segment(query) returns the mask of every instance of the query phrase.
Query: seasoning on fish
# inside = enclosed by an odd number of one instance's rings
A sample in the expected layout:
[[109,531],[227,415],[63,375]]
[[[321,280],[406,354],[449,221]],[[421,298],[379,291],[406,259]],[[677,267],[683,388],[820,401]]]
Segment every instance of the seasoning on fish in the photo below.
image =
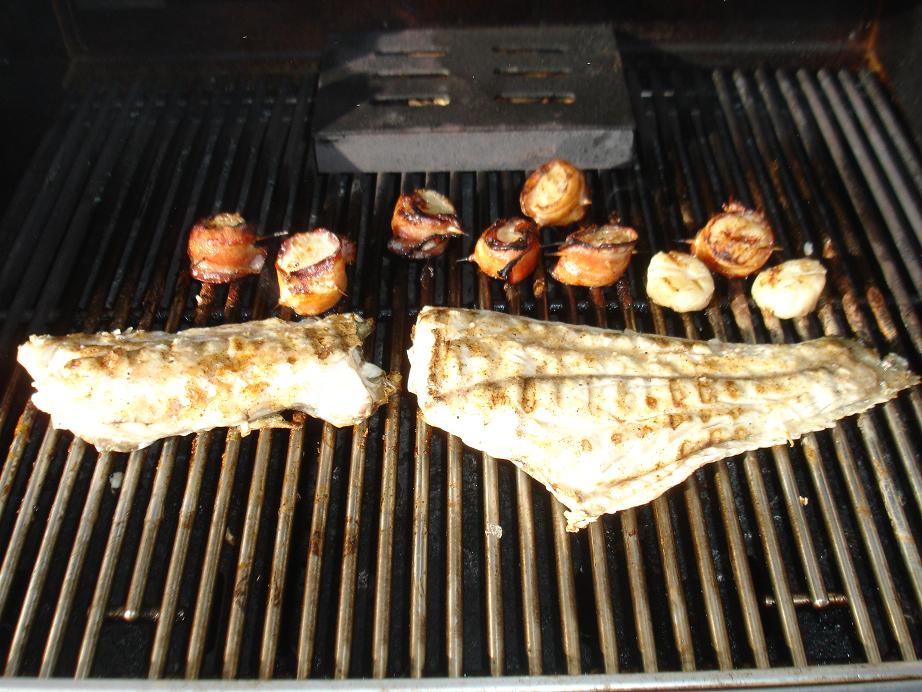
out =
[[190,273],[195,279],[204,283],[228,283],[246,276],[260,274],[268,251],[255,245],[257,237],[252,226],[246,223],[241,215],[234,213],[220,213],[199,221],[193,226],[189,234],[187,251],[190,261]]
[[559,249],[559,258],[551,273],[556,280],[571,285],[601,288],[615,283],[625,271],[633,253],[638,237],[637,232],[632,228],[615,224],[605,224],[600,226],[588,226],[580,229],[569,235]]
[[177,333],[133,331],[63,336],[33,336],[19,348],[18,359],[33,377],[36,390],[31,399],[37,408],[50,413],[54,427],[69,430],[103,450],[126,451],[140,449],[161,438],[223,427],[257,427],[269,416],[290,409],[318,417],[340,427],[366,420],[394,389],[381,369],[363,360],[361,346],[374,324],[352,314],[335,314],[321,320],[287,322],[276,319],[192,329]]
[[541,256],[541,250],[537,226],[530,220],[522,218],[502,218],[493,223],[479,238],[469,259],[477,264],[481,271],[493,278],[501,279],[511,285],[519,283],[533,272]]
[[404,194],[399,197],[392,216],[391,224],[393,235],[387,246],[392,252],[413,259],[421,259],[441,255],[447,246],[450,237],[464,233],[454,207],[449,199],[436,191],[428,189],[419,189],[411,194]]
[[729,278],[743,278],[759,270],[769,259],[774,249],[774,234],[763,214],[749,209],[738,203],[733,202],[724,205],[724,211],[713,216],[697,234],[691,245],[691,251],[713,271]]
[[534,220],[540,226],[563,226],[580,221],[584,216],[590,201],[584,173],[568,162],[561,159],[555,159],[546,163],[534,171],[526,180],[520,194],[520,205],[523,213]]
[[704,309],[710,302],[715,290],[713,277],[705,264],[690,254],[673,251],[655,253],[648,266],[646,281],[646,290],[651,300],[655,303],[678,312],[688,312]]
[[856,342],[831,336],[799,344],[753,345],[679,339],[534,320],[487,311],[426,307],[418,315],[409,356],[408,390],[416,394],[425,422],[460,437],[469,446],[514,463],[549,489],[565,506],[569,531],[580,529],[604,514],[647,503],[683,480],[701,465],[753,449],[787,443],[807,433],[832,426],[838,420],[886,401],[919,381],[903,359],[891,354],[882,360]]
[[[296,233],[285,239],[280,248],[276,263],[276,269],[279,286],[279,304],[291,308],[298,314],[304,316],[318,315],[334,306],[345,294],[347,286],[346,267],[346,253],[341,239],[335,234],[324,228],[317,228],[310,231]],[[345,249],[354,257],[354,246]]]
[[783,319],[787,319],[804,316],[814,310],[825,285],[826,269],[819,261],[809,258],[801,258],[784,262],[763,271],[755,279],[752,286],[752,297],[756,304],[763,310]]

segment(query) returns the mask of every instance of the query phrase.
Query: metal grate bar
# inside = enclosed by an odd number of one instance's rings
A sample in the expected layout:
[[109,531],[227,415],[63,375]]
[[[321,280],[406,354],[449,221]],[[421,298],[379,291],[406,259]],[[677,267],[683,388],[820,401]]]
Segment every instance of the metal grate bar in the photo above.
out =
[[75,678],[85,678],[90,674],[93,659],[105,609],[125,535],[129,514],[142,469],[142,464],[146,461],[147,451],[134,451],[129,455],[120,489],[118,503],[111,521],[110,529],[102,564],[98,577],[78,657]]
[[29,583],[7,656],[4,676],[14,676],[19,672],[23,657],[37,610],[40,604],[40,598],[54,554],[54,549],[64,521],[65,515],[76,481],[81,461],[86,450],[86,444],[78,438],[71,442],[61,479],[59,483],[38,552],[38,559],[33,568]]
[[[374,678],[383,678],[387,673],[390,648],[391,610],[393,578],[393,562],[398,450],[401,422],[401,392],[393,394],[387,405],[384,427],[384,443],[382,455],[376,565],[376,576],[372,630],[372,670]],[[403,264],[393,273],[394,261],[384,252],[377,293],[388,295],[392,306],[388,373],[401,375],[401,381],[405,381],[403,369],[403,353],[406,305],[406,268]],[[377,219],[376,234],[379,238],[387,238],[389,214],[398,191],[399,178],[395,175],[378,176],[375,198]]]
[[[841,424],[835,427],[832,434],[840,468],[845,480],[846,485],[872,567],[884,606],[903,658],[909,660],[914,658],[912,641],[895,589],[893,580],[878,532],[873,521],[873,514],[858,472],[855,459]],[[824,333],[834,335],[841,334],[838,327],[828,314],[822,316]]]
[[[495,676],[503,674],[505,663],[505,649],[503,631],[502,577],[500,551],[501,526],[499,512],[497,461],[484,452],[482,459],[483,524],[485,537],[484,541],[486,614],[487,622],[487,652],[490,674]],[[488,276],[478,274],[479,303],[480,309],[492,309]]]
[[878,77],[869,70],[862,70],[859,74],[859,80],[872,104],[886,131],[887,139],[897,152],[903,165],[917,192],[922,192],[922,167],[919,162],[918,150],[912,141],[912,135],[900,123],[892,105],[886,95]]
[[[227,515],[239,457],[241,438],[238,430],[229,430],[227,436],[219,474],[218,487],[204,553],[204,558],[189,639],[189,646],[186,657],[186,667],[185,674],[187,679],[197,679],[200,674],[209,618],[212,608],[215,579],[217,575],[217,565],[222,545],[226,539]],[[172,467],[172,458],[168,466]]]
[[78,580],[83,566],[91,537],[99,512],[99,506],[108,477],[113,457],[112,453],[103,453],[97,460],[71,552],[61,589],[55,608],[54,615],[44,650],[39,673],[39,677],[50,677],[54,674],[63,639],[64,631],[68,623]]
[[181,579],[186,558],[192,525],[197,512],[203,473],[208,462],[208,447],[212,433],[206,432],[197,435],[194,441],[188,474],[164,588],[151,655],[149,678],[159,678],[163,675],[178,597],[179,583]]
[[[0,287],[1,305],[7,307],[9,292],[14,286],[13,277],[5,271],[15,266],[11,260],[12,248],[17,244],[21,247],[30,245],[26,242],[23,221],[28,215],[34,200],[40,197],[49,180],[60,173],[61,162],[66,159],[65,152],[69,140],[72,148],[79,137],[72,134],[81,127],[86,113],[93,101],[93,92],[86,92],[78,98],[68,99],[63,105],[37,147],[34,155],[22,177],[0,220],[0,252],[6,259],[2,274],[4,284]],[[50,212],[50,208],[45,208],[42,213]],[[77,117],[82,110],[83,116]]]
[[[2,280],[1,296],[5,299],[13,294],[23,277],[30,277],[25,271],[28,256],[50,228],[47,222],[55,207],[50,202],[59,198],[73,174],[71,169],[75,161],[80,160],[79,152],[88,153],[89,142],[85,132],[99,123],[105,114],[105,108],[100,108],[97,102],[97,93],[91,90],[84,95],[57,147],[55,155],[47,168],[47,173],[36,189],[29,190],[33,199],[48,202],[47,204],[33,204],[27,209],[21,208],[19,218],[12,216],[18,207],[11,203],[3,224],[4,238],[12,238],[0,276]],[[15,219],[18,226],[18,233],[10,234]],[[95,105],[98,109],[94,119],[90,120]],[[24,184],[20,189],[28,190]]]
[[[898,247],[905,248],[912,247],[909,236],[904,234],[906,228],[915,235],[917,241],[922,243],[922,211],[908,184],[897,168],[895,159],[891,156],[880,127],[860,94],[859,89],[851,74],[841,71],[836,75],[837,81],[829,72],[820,71],[820,82],[833,104],[841,124],[846,104],[850,105],[856,119],[862,126],[860,131],[844,125],[843,130],[849,142],[853,147],[853,153]],[[906,268],[914,279],[911,262]],[[896,210],[902,211],[902,217]]]
[[23,547],[26,536],[35,515],[34,510],[50,467],[59,435],[58,431],[49,426],[46,430],[42,443],[18,511],[16,520],[0,569],[0,612],[6,604],[13,578]]
[[[809,105],[810,113],[848,191],[850,201],[862,222],[864,234],[878,262],[879,269],[888,287],[895,297],[897,309],[917,350],[922,350],[922,326],[912,305],[910,294],[899,273],[898,266],[887,245],[883,230],[879,225],[865,190],[847,157],[847,150],[835,131],[835,126],[821,100],[819,90],[808,73],[801,71],[797,73],[797,80],[803,95]],[[796,98],[791,92],[793,87],[787,83],[786,97],[789,101]],[[799,118],[798,126],[801,131],[810,125]]]
[[135,620],[140,614],[144,592],[147,583],[156,537],[164,515],[163,504],[172,475],[176,454],[177,438],[170,438],[164,442],[159,458],[153,488],[145,515],[141,539],[135,559],[133,572],[122,616],[129,620]]
[[[428,548],[429,530],[431,429],[424,421],[421,412],[417,411],[416,419],[413,472],[413,505],[411,537],[409,646],[410,676],[421,678],[426,660],[427,607],[428,575]],[[432,269],[431,262],[420,271],[419,301],[421,305],[431,304],[433,300]],[[413,191],[409,177],[405,176],[403,184],[405,192]]]
[[[446,622],[445,626],[447,670],[449,677],[460,677],[464,671],[462,569],[462,500],[463,496],[462,461],[463,445],[458,437],[449,434],[447,442],[446,469],[446,526],[445,530],[446,574]],[[462,278],[459,263],[460,257],[467,257],[460,242],[449,247],[447,260],[449,271],[448,304],[455,307],[462,306]],[[472,181],[467,174],[453,174],[451,180],[451,199],[461,199],[460,209],[464,218],[470,218],[472,210],[467,202],[472,201]],[[535,633],[540,638],[540,627],[532,631],[532,636],[526,643],[530,673],[534,665],[540,673],[540,642],[535,640]],[[523,529],[523,545],[527,540],[530,514],[526,513]],[[528,555],[522,555],[523,565],[530,559]],[[523,579],[523,593],[527,592],[531,585],[525,585]]]
[[342,566],[339,597],[339,610],[337,618],[335,652],[336,650],[335,673],[336,678],[348,678],[352,644],[352,631],[355,608],[355,594],[361,512],[361,497],[364,479],[364,463],[368,430],[367,422],[354,427],[349,472],[349,492],[347,497],[345,511],[346,523],[344,529]]
[[[297,493],[297,481],[301,464],[304,435],[304,426],[303,422],[290,432],[281,498],[279,506],[267,607],[264,622],[260,654],[259,677],[263,679],[271,678],[274,670],[278,640],[278,630],[281,617],[282,591],[287,568],[294,509]],[[322,446],[326,440],[321,441]]]
[[231,602],[223,657],[222,676],[227,679],[235,677],[238,669],[245,614],[249,592],[256,548],[256,541],[265,494],[265,489],[272,437],[272,430],[260,431],[257,443],[238,555]]

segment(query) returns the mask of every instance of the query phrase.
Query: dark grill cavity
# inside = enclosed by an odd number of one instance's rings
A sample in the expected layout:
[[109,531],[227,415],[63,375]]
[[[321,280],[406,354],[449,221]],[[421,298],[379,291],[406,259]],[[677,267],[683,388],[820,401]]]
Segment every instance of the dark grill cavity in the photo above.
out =
[[[922,604],[920,430],[922,402],[917,391],[800,442],[711,465],[648,506],[606,517],[577,535],[566,534],[559,504],[509,463],[490,459],[421,422],[412,396],[402,392],[365,424],[341,431],[312,419],[299,428],[240,435],[222,430],[163,441],[134,454],[102,454],[57,430],[28,403],[29,383],[24,371],[7,366],[0,416],[5,461],[0,472],[0,655],[7,675],[178,677],[374,677],[678,672],[659,684],[686,684],[695,670],[772,669],[735,678],[741,683],[919,676]],[[315,78],[212,79],[180,88],[149,81],[93,88],[68,100],[36,154],[1,224],[4,362],[27,333],[140,327],[173,330],[275,314],[273,269],[227,288],[202,288],[186,275],[185,234],[195,218],[220,210],[239,210],[264,233],[322,224],[359,241],[346,308],[377,318],[366,356],[405,377],[410,325],[426,303],[489,307],[534,316],[695,337],[768,342],[843,332],[904,355],[921,371],[919,316],[922,177],[919,156],[875,75],[848,71],[703,71],[638,64],[626,70],[637,130],[637,164],[623,170],[588,171],[596,221],[613,211],[641,232],[638,257],[602,302],[549,281],[546,296],[504,291],[458,260],[470,253],[475,235],[498,216],[515,214],[524,172],[316,175],[310,166],[309,119]],[[653,250],[678,247],[728,198],[762,208],[774,225],[783,256],[822,255],[830,269],[829,286],[817,314],[783,325],[757,314],[742,283],[719,282],[718,308],[681,318],[646,303],[642,275]],[[431,264],[405,261],[385,252],[391,209],[399,192],[424,185],[451,195],[470,234]]]

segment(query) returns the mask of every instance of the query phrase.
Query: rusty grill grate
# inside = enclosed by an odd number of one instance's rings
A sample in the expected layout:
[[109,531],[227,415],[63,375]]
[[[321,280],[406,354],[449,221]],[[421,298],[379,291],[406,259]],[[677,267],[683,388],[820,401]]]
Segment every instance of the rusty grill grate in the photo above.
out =
[[[719,671],[764,668],[732,678],[737,685],[918,676],[922,607],[920,428],[922,405],[917,391],[800,442],[709,466],[650,505],[606,518],[577,535],[566,534],[559,505],[513,466],[484,456],[420,422],[412,396],[402,393],[363,425],[341,431],[313,420],[292,431],[263,431],[244,437],[224,430],[164,441],[135,454],[102,454],[57,430],[28,403],[29,382],[12,364],[12,345],[28,332],[108,329],[129,326],[172,329],[266,316],[274,311],[271,273],[211,292],[186,277],[183,234],[195,217],[221,209],[238,208],[264,232],[322,223],[357,239],[359,250],[346,307],[379,319],[365,352],[380,365],[405,372],[409,327],[423,303],[477,305],[537,316],[707,338],[780,342],[840,331],[905,355],[922,370],[920,318],[922,173],[919,156],[875,76],[851,71],[703,72],[634,64],[626,71],[638,132],[638,162],[630,169],[589,172],[596,217],[615,211],[642,230],[640,256],[602,302],[551,283],[542,299],[525,290],[507,295],[456,260],[471,251],[471,236],[431,265],[398,259],[384,251],[392,205],[399,191],[426,184],[452,196],[469,230],[514,212],[523,172],[503,172],[316,176],[307,163],[313,78],[196,83],[187,87],[99,86],[73,98],[50,129],[1,224],[4,381],[0,411],[0,442],[7,455],[0,471],[0,653],[6,675],[205,678],[380,677],[632,673],[636,682],[662,670],[661,686],[721,680]],[[647,305],[641,285],[646,254],[688,237],[728,197],[763,208],[777,230],[784,255],[823,254],[830,268],[829,288],[817,314],[785,325],[755,313],[741,284],[723,284],[716,309],[682,318]]]

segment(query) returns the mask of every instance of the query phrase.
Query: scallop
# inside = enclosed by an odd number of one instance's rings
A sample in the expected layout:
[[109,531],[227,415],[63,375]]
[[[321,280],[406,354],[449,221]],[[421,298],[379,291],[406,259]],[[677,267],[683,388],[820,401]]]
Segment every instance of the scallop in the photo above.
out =
[[752,296],[755,302],[762,310],[782,319],[787,319],[804,316],[814,310],[825,285],[826,269],[819,261],[809,258],[803,258],[786,261],[759,273],[752,286]]
[[673,251],[656,253],[649,263],[646,282],[646,290],[651,300],[657,304],[679,312],[689,312],[703,309],[710,303],[715,289],[713,278],[707,266],[700,260],[690,254]]

